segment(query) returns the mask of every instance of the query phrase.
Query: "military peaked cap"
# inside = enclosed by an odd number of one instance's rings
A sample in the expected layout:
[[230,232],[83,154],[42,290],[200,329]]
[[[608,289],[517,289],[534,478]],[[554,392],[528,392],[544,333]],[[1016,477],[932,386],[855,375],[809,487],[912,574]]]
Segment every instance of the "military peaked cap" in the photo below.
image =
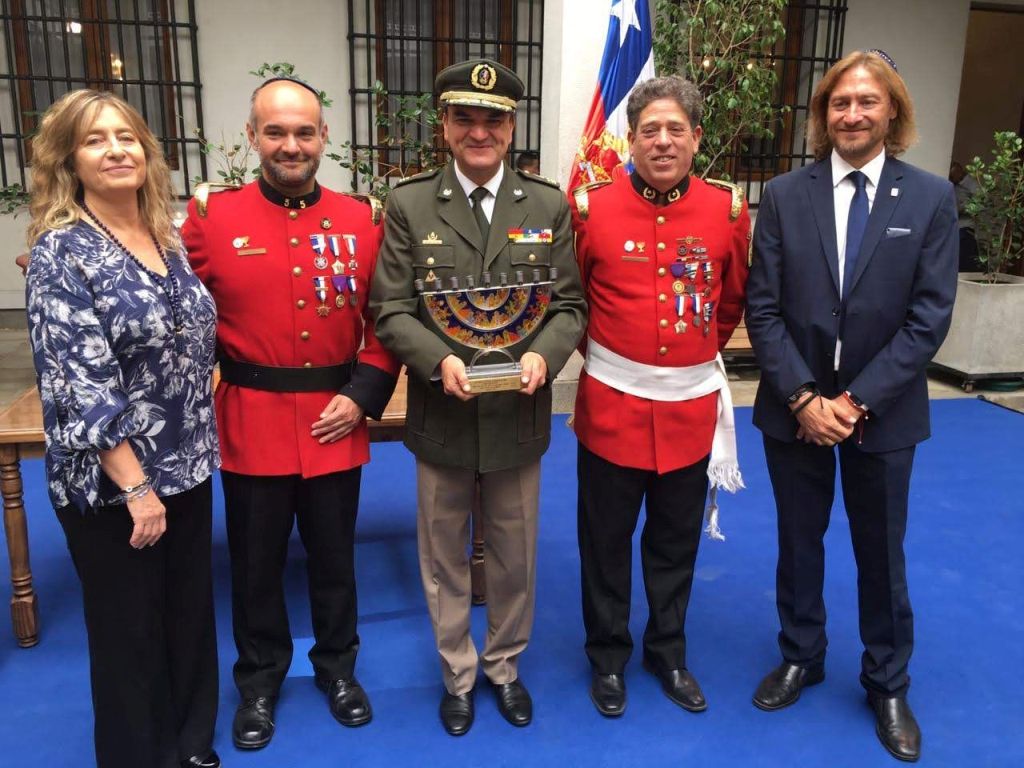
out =
[[515,72],[499,63],[488,59],[475,59],[446,67],[435,78],[435,93],[439,96],[439,106],[459,105],[492,109],[508,112],[515,112],[518,101],[523,97],[525,86]]

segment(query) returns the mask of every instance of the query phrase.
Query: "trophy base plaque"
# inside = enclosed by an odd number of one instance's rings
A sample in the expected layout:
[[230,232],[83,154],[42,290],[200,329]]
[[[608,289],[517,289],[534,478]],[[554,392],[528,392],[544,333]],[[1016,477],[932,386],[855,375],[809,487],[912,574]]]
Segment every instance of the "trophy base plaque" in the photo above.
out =
[[[470,391],[475,394],[487,392],[514,391],[522,388],[522,368],[520,363],[514,361],[508,353],[502,349],[481,350],[474,355],[470,364],[467,368],[467,377],[470,387]],[[485,354],[500,354],[509,358],[508,362],[477,365],[476,361]]]

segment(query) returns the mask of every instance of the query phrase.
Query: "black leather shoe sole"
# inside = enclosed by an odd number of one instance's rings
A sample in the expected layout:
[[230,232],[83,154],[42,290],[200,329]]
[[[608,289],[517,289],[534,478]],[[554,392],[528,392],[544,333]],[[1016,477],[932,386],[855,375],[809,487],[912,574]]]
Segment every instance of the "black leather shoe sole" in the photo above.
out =
[[269,744],[272,738],[272,733],[271,735],[261,740],[241,740],[233,735],[232,740],[235,747],[240,750],[245,750],[249,751],[262,749]]
[[763,711],[778,711],[794,704],[799,700],[801,693],[803,689],[812,686],[817,685],[824,681],[825,677],[824,668],[817,671],[809,671],[804,681],[800,686],[793,698],[776,705],[770,705],[759,700],[756,695],[752,699],[752,704]]
[[651,662],[644,658],[642,662],[643,668],[658,680],[659,686],[666,697],[675,704],[688,712],[697,713],[707,710],[708,706],[706,701],[699,705],[694,705],[675,697],[668,691],[664,682],[662,676]]

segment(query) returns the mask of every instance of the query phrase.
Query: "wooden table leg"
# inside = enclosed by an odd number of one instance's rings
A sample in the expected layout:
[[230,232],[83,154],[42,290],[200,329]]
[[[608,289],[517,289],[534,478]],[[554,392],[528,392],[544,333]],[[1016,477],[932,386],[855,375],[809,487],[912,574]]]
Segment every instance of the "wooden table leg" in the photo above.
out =
[[486,584],[484,566],[484,535],[480,497],[480,484],[477,480],[471,518],[471,529],[472,549],[470,562],[471,566],[471,584],[472,604],[477,605],[486,604]]
[[26,518],[23,501],[23,486],[17,444],[0,444],[0,488],[2,492],[4,512],[4,523],[10,566],[12,589],[11,610],[13,628],[19,647],[32,647],[38,643],[38,613],[37,598],[33,588],[30,568]]

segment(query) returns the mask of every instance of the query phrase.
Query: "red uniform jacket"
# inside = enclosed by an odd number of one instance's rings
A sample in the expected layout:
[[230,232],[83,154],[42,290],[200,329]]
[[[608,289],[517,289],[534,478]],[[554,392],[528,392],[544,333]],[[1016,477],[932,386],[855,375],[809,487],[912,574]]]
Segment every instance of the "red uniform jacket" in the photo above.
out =
[[[192,268],[214,296],[218,312],[218,350],[229,359],[269,366],[326,366],[358,359],[352,379],[341,391],[378,419],[394,388],[399,364],[376,340],[366,304],[383,228],[374,224],[370,205],[355,198],[319,187],[306,200],[287,200],[259,181],[237,190],[210,194],[206,216],[199,216],[194,199],[182,232]],[[365,421],[336,443],[320,445],[310,428],[336,392],[280,393],[235,386],[222,381],[214,394],[224,470],[243,474],[315,476],[353,468],[369,461],[368,433]],[[355,234],[357,305],[336,306],[337,293],[331,281],[332,268],[315,266],[316,253],[309,237],[313,234]],[[322,316],[317,311],[321,304],[312,278],[325,276],[329,314]],[[351,275],[345,239],[341,239],[341,259]],[[334,263],[334,255],[326,249],[327,262]]]
[[[748,264],[750,222],[746,206],[737,195],[735,212],[733,194],[692,176],[684,193],[674,201],[660,206],[642,196],[643,182],[624,175],[606,186],[588,190],[585,203],[574,195],[572,208],[578,259],[590,313],[587,337],[633,362],[662,367],[691,366],[713,360],[742,318]],[[575,432],[587,449],[613,463],[663,473],[691,465],[710,452],[717,411],[717,393],[687,401],[655,401],[620,392],[583,373],[580,377],[575,411]],[[708,335],[693,324],[693,299],[686,293],[685,333],[677,333],[676,283],[705,292],[714,307]],[[672,264],[698,263],[695,277],[674,277]],[[702,261],[711,262],[711,277],[708,281]]]

